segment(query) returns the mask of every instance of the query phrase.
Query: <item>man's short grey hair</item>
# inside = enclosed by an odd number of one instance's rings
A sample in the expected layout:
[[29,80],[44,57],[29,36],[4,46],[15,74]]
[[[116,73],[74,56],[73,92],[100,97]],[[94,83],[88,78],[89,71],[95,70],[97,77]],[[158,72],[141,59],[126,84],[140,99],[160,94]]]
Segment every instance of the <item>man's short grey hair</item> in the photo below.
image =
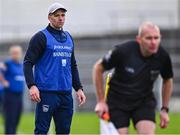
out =
[[147,22],[143,22],[140,26],[138,32],[138,36],[142,36],[143,32],[146,27],[158,29],[156,30],[159,30],[159,27],[155,24],[149,21],[145,21]]

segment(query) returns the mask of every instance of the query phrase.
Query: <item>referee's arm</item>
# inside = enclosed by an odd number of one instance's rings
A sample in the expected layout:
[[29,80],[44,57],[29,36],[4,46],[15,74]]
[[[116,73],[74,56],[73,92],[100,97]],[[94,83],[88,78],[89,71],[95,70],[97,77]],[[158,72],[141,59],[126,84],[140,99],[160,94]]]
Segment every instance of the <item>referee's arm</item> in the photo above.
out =
[[173,79],[171,78],[169,79],[163,79],[162,94],[162,106],[160,114],[160,127],[162,128],[166,128],[168,126],[170,119],[168,113],[169,109],[168,106],[170,98],[172,93],[173,87]]
[[104,102],[104,95],[103,80],[103,76],[104,68],[102,64],[102,59],[99,60],[99,62],[98,60],[94,66],[93,71],[93,82],[95,85],[97,94],[97,98],[98,102]]
[[114,49],[109,51],[104,57],[104,58],[97,61],[94,66],[93,71],[93,82],[96,88],[97,94],[97,96],[98,102],[102,102],[103,100],[103,103],[105,99],[104,98],[103,78],[103,72],[107,70],[109,70],[116,67],[120,59],[119,54],[119,50],[117,46],[116,45]]
[[109,113],[108,105],[107,105],[105,101],[105,97],[103,85],[103,73],[105,70],[109,70],[115,67],[116,67],[117,62],[118,58],[118,53],[117,48],[113,48],[115,49],[113,51],[109,51],[104,57],[105,58],[101,59],[95,63],[94,67],[93,68],[93,82],[96,88],[97,98],[98,101],[97,102],[95,109],[95,111],[99,117],[101,117],[103,113]]
[[173,72],[172,63],[169,55],[167,54],[164,58],[164,62],[163,66],[161,70],[161,74],[163,79],[162,92],[162,106],[166,108],[168,108],[170,98],[172,94],[173,88]]
[[163,79],[162,94],[162,107],[167,107],[167,109],[169,105],[169,101],[172,94],[173,88],[173,79],[171,78],[169,79]]
[[164,63],[163,67],[161,71],[162,79],[163,77],[162,93],[162,106],[160,114],[160,127],[162,128],[166,128],[168,125],[170,120],[168,115],[169,107],[168,109],[169,103],[169,101],[172,94],[173,88],[173,76],[172,63],[170,58],[168,54],[164,59],[165,62]]

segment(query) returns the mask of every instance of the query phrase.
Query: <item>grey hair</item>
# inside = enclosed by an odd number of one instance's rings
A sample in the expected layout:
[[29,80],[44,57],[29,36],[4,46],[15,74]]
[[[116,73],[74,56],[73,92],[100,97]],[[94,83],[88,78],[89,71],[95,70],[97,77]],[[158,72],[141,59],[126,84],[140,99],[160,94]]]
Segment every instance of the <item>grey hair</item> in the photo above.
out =
[[155,24],[149,21],[145,21],[147,22],[143,22],[140,26],[138,32],[138,36],[142,36],[144,29],[148,27],[151,28],[158,29],[156,30],[160,31],[158,26]]

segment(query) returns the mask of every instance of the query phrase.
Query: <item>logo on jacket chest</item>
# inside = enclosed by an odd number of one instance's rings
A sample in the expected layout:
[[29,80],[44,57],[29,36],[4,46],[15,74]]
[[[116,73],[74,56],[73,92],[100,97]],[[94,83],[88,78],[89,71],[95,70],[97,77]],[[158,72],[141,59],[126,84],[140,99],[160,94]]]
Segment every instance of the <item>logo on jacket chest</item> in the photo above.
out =
[[68,45],[54,45],[53,52],[53,57],[71,57],[72,53],[72,46]]
[[135,72],[134,68],[131,67],[127,67],[126,65],[125,70],[125,71],[129,73],[134,74]]
[[160,72],[159,70],[151,70],[150,72],[150,76],[151,80],[155,80],[158,76]]
[[66,59],[62,59],[62,65],[64,68],[67,64],[67,60]]
[[71,52],[72,48],[70,45],[63,45],[65,46],[61,45],[54,45],[54,50],[70,50]]

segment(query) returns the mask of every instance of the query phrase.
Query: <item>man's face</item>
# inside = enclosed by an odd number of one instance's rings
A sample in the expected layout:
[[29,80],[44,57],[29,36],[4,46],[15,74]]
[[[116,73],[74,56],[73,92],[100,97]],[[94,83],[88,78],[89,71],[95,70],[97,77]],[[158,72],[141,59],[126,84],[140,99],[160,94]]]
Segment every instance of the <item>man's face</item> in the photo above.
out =
[[17,47],[13,47],[10,51],[11,58],[15,61],[20,61],[22,57],[22,52],[21,48]]
[[148,28],[148,27],[144,29],[141,35],[138,35],[137,40],[140,45],[141,51],[143,53],[145,54],[143,55],[149,56],[153,54],[157,53],[157,51],[158,51],[161,39],[160,31],[159,29],[155,27],[153,28]]
[[64,11],[60,9],[54,12],[54,13],[49,15],[48,18],[50,22],[54,27],[58,29],[63,27],[65,20],[65,11]]

